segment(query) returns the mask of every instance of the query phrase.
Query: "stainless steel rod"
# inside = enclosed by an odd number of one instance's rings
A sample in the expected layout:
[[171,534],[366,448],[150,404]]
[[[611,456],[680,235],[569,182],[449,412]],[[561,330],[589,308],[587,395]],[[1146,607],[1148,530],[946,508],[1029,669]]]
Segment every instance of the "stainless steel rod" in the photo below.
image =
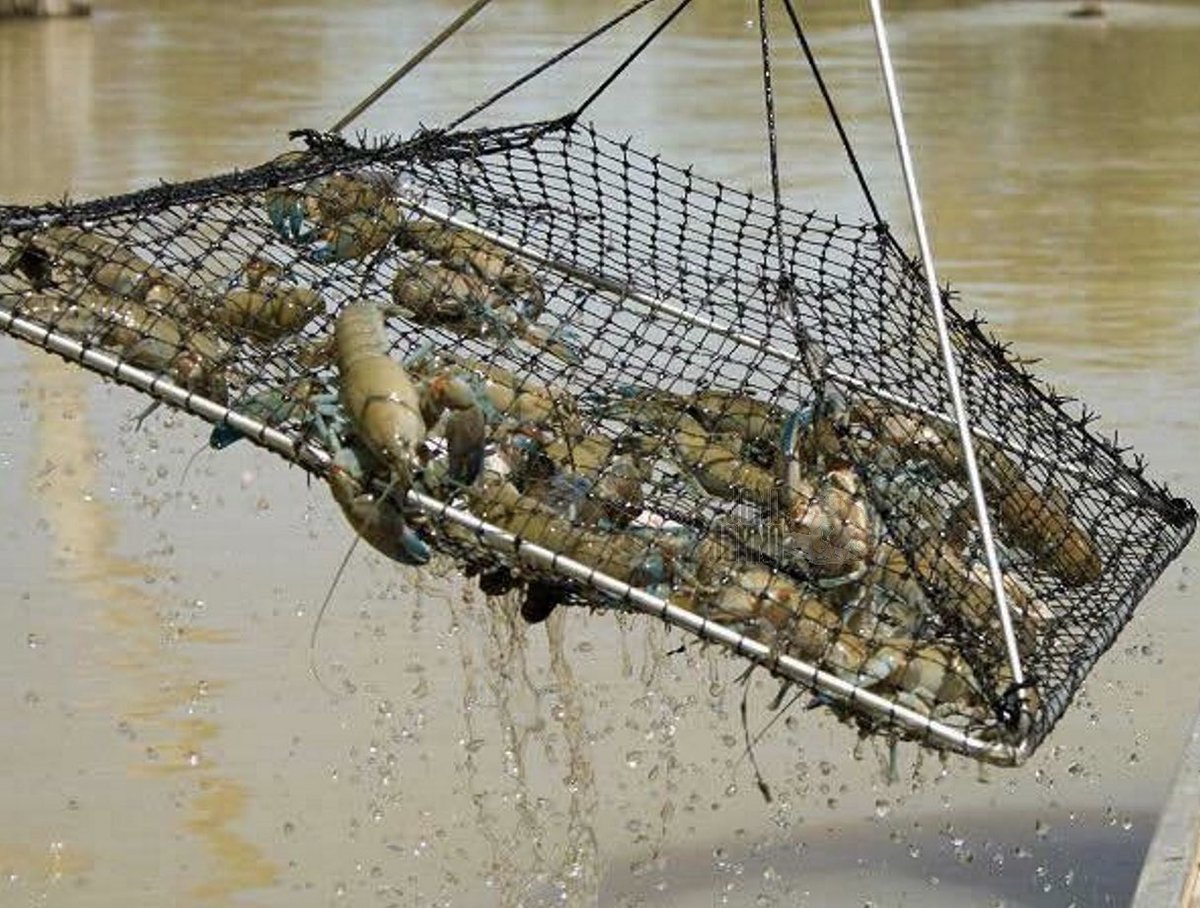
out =
[[[717,643],[783,677],[818,689],[840,700],[861,704],[865,711],[900,724],[947,748],[999,765],[1018,765],[1027,753],[1026,742],[1015,744],[981,740],[804,662],[771,649],[764,644],[556,552],[521,539],[502,528],[412,488],[405,500],[435,519],[448,520],[473,533],[482,544],[584,584],[644,614],[656,617],[705,641]],[[325,471],[333,459],[325,450],[297,440],[255,419],[175,385],[167,378],[124,363],[119,357],[0,309],[0,328],[35,346],[57,354],[215,424],[228,423],[260,445],[318,474]]]
[[904,726],[957,751],[1000,765],[1017,765],[1024,757],[1026,745],[983,740],[947,725],[796,658],[789,656],[732,629],[603,573],[585,564],[523,539],[470,513],[415,490],[410,490],[406,499],[432,517],[450,521],[473,533],[482,544],[591,587],[639,612],[658,618],[703,640],[719,644],[783,677],[820,690],[840,700],[861,704],[871,713]]
[[928,237],[907,136],[881,8],[879,0],[869,0],[879,56],[907,193],[936,327],[963,456],[1008,658],[1014,684],[1021,690],[1024,680],[1020,657],[1003,582],[1003,574],[995,547],[990,517],[976,458],[972,433],[960,385],[953,347],[949,335],[944,306],[937,279],[931,245]]
[[[782,361],[805,368],[806,364],[801,355],[780,350],[762,339],[741,332],[730,326],[690,311],[662,296],[651,296],[633,287],[580,268],[571,263],[538,253],[502,235],[443,213],[422,203],[408,199],[402,201],[405,206],[437,221],[477,235],[533,264],[615,295],[623,301],[635,303],[650,311],[667,315],[713,334],[723,336]],[[834,382],[952,427],[958,425],[954,418],[867,383],[852,376],[827,367],[824,375]],[[970,427],[973,434],[1025,459],[1053,467],[1057,471],[1084,477],[1089,475],[1085,469],[1059,463],[1046,456],[1016,449],[1006,439],[978,427]]]
[[34,345],[79,363],[87,368],[148,394],[172,406],[195,414],[214,424],[227,423],[264,447],[308,469],[322,472],[332,459],[319,448],[301,442],[261,422],[177,385],[168,378],[131,365],[109,352],[85,345],[78,340],[20,317],[8,311],[0,310],[0,328]]
[[487,5],[492,0],[477,0],[473,4],[415,54],[386,80],[331,127],[330,133],[338,134],[373,104],[414,68],[431,54]]

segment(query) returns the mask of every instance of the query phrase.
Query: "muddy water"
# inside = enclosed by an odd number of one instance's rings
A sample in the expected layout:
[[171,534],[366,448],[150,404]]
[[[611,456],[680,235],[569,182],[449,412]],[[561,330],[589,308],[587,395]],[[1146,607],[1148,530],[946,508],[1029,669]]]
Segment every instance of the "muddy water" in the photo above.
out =
[[[319,638],[316,659],[331,693],[310,678],[310,621],[349,539],[324,494],[269,455],[246,449],[201,455],[185,480],[181,468],[206,435],[197,421],[157,414],[136,434],[129,423],[144,402],[35,352],[0,342],[0,503],[6,516],[0,565],[0,906],[508,904],[1117,905],[1126,904],[1200,692],[1191,553],[1169,571],[1043,749],[1020,771],[986,771],[902,749],[900,782],[885,780],[882,752],[825,717],[792,707],[754,747],[775,800],[763,802],[743,753],[738,665],[646,622],[570,612],[533,631],[453,577],[402,570],[358,551]],[[920,2],[892,15],[895,50],[940,271],[1063,391],[1083,396],[1183,494],[1197,494],[1200,237],[1200,13],[1188,5],[1109,4],[1105,22],[1070,22],[1057,2],[972,4]],[[329,125],[458,8],[450,1],[210,4],[107,0],[90,20],[0,26],[0,198],[10,201],[107,194],[255,163],[284,148],[288,128]],[[700,0],[591,112],[602,128],[733,184],[767,188],[752,2]],[[553,0],[502,2],[361,121],[364,128],[406,130],[444,121],[583,30],[589,5]],[[902,230],[907,225],[864,10],[831,2],[805,6],[811,34],[882,209]],[[803,69],[779,63],[784,192],[797,203],[857,216],[865,207]],[[496,120],[556,114],[589,93],[639,32],[626,28],[551,81],[535,83],[496,112]],[[774,685],[756,680],[747,697],[752,729],[766,726]]]

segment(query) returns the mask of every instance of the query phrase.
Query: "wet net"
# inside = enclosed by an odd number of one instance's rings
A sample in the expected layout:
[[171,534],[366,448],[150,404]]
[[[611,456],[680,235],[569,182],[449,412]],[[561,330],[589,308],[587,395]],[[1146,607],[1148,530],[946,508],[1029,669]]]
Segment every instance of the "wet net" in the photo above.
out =
[[1144,477],[1141,463],[1088,429],[1091,417],[1035,381],[974,320],[949,312],[950,329],[1004,571],[1003,584],[1024,681],[1015,683],[970,498],[932,317],[919,272],[885,228],[774,205],[607,138],[572,118],[498,129],[424,133],[371,146],[308,133],[305,147],[252,170],[70,206],[0,209],[0,328],[214,422],[213,448],[248,437],[324,478],[358,535],[392,559],[413,565],[446,556],[493,594],[523,589],[525,617],[534,622],[562,604],[649,612],[814,690],[816,700],[866,731],[913,738],[996,762],[1018,763],[1047,735],[1084,677],[1194,530],[1194,509]]

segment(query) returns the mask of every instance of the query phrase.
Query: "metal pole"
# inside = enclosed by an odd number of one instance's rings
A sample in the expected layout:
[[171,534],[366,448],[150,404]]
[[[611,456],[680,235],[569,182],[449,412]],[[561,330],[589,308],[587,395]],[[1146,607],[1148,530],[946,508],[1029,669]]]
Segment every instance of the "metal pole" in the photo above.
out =
[[1014,684],[1021,686],[1024,682],[1020,658],[1003,584],[1003,576],[996,551],[991,524],[978,467],[971,430],[962,395],[954,353],[948,330],[943,302],[938,284],[915,176],[879,0],[869,0],[880,60],[909,202],[940,346],[964,459]]
[[492,0],[477,0],[473,4],[414,55],[369,95],[331,127],[330,133],[338,134],[389,90],[402,78],[425,59],[488,4]]

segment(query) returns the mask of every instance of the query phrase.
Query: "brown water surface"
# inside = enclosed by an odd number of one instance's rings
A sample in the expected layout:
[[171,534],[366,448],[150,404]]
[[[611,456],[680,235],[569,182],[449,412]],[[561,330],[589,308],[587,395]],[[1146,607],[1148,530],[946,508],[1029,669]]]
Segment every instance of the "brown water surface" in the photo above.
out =
[[[325,494],[272,456],[241,446],[202,456],[181,485],[181,468],[207,435],[199,421],[158,414],[138,433],[129,423],[144,401],[10,341],[0,342],[0,504],[6,516],[0,585],[0,905],[561,905],[1125,905],[1191,722],[1200,685],[1191,552],[1169,570],[1042,750],[1022,770],[986,770],[901,749],[902,781],[887,783],[884,751],[819,713],[792,708],[754,748],[775,800],[764,803],[743,752],[737,663],[692,647],[650,622],[571,612],[533,630],[456,578],[400,569],[357,551],[321,633],[316,659],[337,697],[317,686],[307,669],[310,623],[349,538]],[[1107,3],[1104,21],[1068,20],[1069,3],[921,1],[890,12],[896,59],[940,271],[1063,391],[1084,397],[1182,495],[1200,490],[1200,265],[1200,10],[1191,4]],[[214,3],[99,0],[91,20],[0,23],[0,201],[99,196],[254,164],[286,148],[289,128],[329,125],[462,6],[449,0]],[[722,181],[768,191],[753,2],[700,0],[588,112],[601,129]],[[595,5],[553,0],[500,1],[356,125],[375,132],[444,122],[596,23]],[[801,8],[880,208],[904,236],[909,227],[864,8],[828,1]],[[860,217],[866,209],[810,80],[789,46],[777,72],[785,196],[799,205]],[[587,95],[648,27],[638,19],[550,79],[538,80],[490,114],[493,122],[557,115]],[[750,685],[751,727],[766,724],[773,683]]]

